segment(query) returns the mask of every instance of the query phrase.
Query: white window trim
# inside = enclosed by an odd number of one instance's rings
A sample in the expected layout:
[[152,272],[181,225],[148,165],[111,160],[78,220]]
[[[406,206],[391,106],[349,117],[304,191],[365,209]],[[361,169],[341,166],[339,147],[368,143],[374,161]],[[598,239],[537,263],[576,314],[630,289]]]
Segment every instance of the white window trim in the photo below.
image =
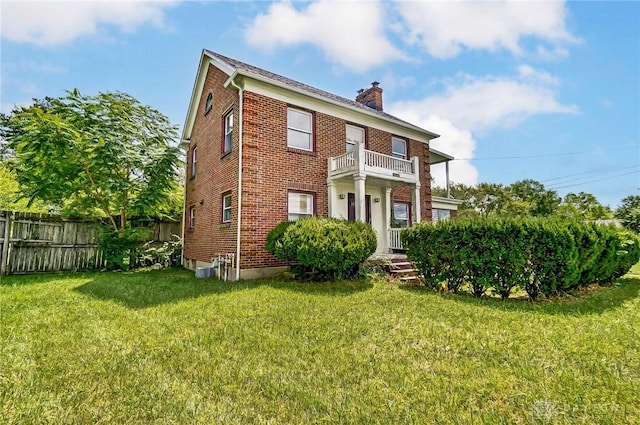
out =
[[194,229],[195,227],[195,205],[191,205],[189,208],[189,229]]
[[[315,216],[315,194],[307,192],[291,190],[287,192],[287,219],[290,221],[294,221],[303,218],[311,217]],[[300,212],[291,212],[291,206],[290,195],[293,194],[308,196],[310,199],[310,208],[308,213]],[[299,216],[305,216],[303,217],[298,217],[294,219],[291,219],[291,214]]]
[[[407,140],[398,137],[392,136],[392,156],[393,156],[400,159],[408,159],[408,150],[407,146],[408,146]],[[393,151],[394,140],[403,142],[405,148],[403,153]]]
[[[230,223],[232,220],[232,193],[228,193],[222,196],[222,223]],[[229,214],[229,218],[227,220],[225,217],[228,210]],[[229,199],[229,203],[228,207],[226,204],[226,200]]]
[[195,177],[197,172],[197,146],[192,147],[191,156],[191,177]]
[[[366,132],[364,128],[362,127],[357,126],[349,124],[346,124],[345,129],[345,136],[346,136],[349,127],[359,130],[362,132],[362,142],[365,143],[366,136]],[[350,150],[354,150],[357,143],[357,141],[354,141],[350,142],[349,138],[345,137],[346,141],[346,151],[348,152],[350,151],[349,146],[353,146],[354,147]]]
[[[393,202],[392,209],[392,214],[394,221],[406,221],[406,226],[404,227],[409,227],[411,222],[411,208],[409,203],[403,202]],[[406,219],[402,218],[398,219],[395,215],[395,206],[397,205],[402,205],[406,207],[407,217]]]
[[[296,132],[308,134],[309,136],[309,149],[297,146],[290,145],[287,136],[287,146],[294,149],[298,149],[312,152],[314,150],[313,129],[313,114],[309,112],[300,109],[288,107],[287,110],[287,130],[291,130]],[[288,114],[290,110],[299,113],[309,116],[310,120],[310,129],[308,130],[294,127],[289,124]]]
[[[231,152],[232,148],[233,122],[233,111],[229,111],[224,117],[224,134],[223,149],[223,153]],[[227,140],[228,136],[230,140],[227,148]],[[229,116],[231,119],[231,124],[229,127]]]

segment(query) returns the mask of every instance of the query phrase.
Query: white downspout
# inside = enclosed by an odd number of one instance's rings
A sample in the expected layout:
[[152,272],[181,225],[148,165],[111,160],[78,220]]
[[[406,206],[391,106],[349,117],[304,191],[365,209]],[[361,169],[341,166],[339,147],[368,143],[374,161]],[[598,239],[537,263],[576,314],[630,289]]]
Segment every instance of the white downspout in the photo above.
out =
[[237,85],[233,77],[230,81],[231,85],[238,89],[239,93],[239,134],[238,141],[239,145],[238,152],[239,156],[238,163],[238,203],[237,216],[238,214],[237,223],[237,243],[235,259],[235,264],[236,268],[235,279],[237,282],[240,278],[241,230],[242,198],[242,175],[243,153],[243,89]]

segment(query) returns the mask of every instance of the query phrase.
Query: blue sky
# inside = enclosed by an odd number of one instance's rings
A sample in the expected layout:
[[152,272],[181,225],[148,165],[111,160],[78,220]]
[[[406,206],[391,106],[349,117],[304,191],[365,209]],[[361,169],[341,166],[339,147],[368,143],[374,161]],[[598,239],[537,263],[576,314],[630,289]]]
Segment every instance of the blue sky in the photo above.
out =
[[[61,95],[75,87],[87,95],[108,91],[124,91],[165,114],[177,125],[183,125],[202,48],[209,49],[349,98],[376,79],[382,84],[385,110],[442,136],[431,145],[458,158],[451,165],[452,180],[469,184],[488,182],[508,184],[526,178],[536,179],[561,194],[583,191],[593,193],[602,203],[615,207],[625,195],[640,194],[640,2],[409,2],[349,1],[277,2],[165,1],[60,2],[2,1],[0,5],[2,39],[0,109],[8,113],[14,105],[29,105],[30,99]],[[442,170],[434,170],[436,183],[444,184]]]

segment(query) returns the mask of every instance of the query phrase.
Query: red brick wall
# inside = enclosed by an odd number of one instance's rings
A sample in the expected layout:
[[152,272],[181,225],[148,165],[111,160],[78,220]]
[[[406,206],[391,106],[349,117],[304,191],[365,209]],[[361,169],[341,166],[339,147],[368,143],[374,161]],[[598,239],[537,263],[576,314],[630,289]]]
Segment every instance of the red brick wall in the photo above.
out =
[[[296,107],[255,93],[244,91],[244,105],[242,225],[240,268],[245,269],[285,265],[263,249],[267,233],[280,222],[287,219],[287,195],[290,190],[312,192],[315,196],[315,214],[324,216],[328,215],[327,184],[327,158],[345,153],[345,120],[313,111],[314,121],[314,134],[315,148],[312,153],[287,147],[287,106]],[[198,174],[195,179],[187,180],[187,213],[189,205],[196,204],[196,229],[185,231],[185,258],[207,261],[219,253],[236,251],[238,139],[238,93],[221,87],[228,76],[210,66],[192,133],[191,146],[198,145]],[[421,198],[423,205],[430,204],[430,192],[428,148],[424,143],[409,140],[409,155],[420,156]],[[230,107],[234,108],[234,135],[232,153],[221,159],[222,117]],[[368,149],[391,155],[391,134],[374,128],[366,128]],[[230,189],[233,197],[232,224],[221,225],[221,195]],[[411,201],[410,187],[394,188],[393,197],[399,201]],[[213,110],[204,116],[205,99],[212,89],[214,94]],[[422,220],[430,220],[431,210],[425,206],[422,212]]]
[[[186,222],[184,246],[184,256],[188,259],[203,261],[209,261],[218,254],[235,253],[236,245],[238,150],[238,91],[223,88],[223,84],[228,77],[215,67],[210,66],[198,108],[191,136],[190,149],[187,158],[186,211],[188,215],[189,205],[195,205],[196,215],[196,225],[194,230],[188,229],[188,216]],[[232,152],[222,158],[223,116],[232,109],[234,113],[234,125]],[[230,224],[222,224],[222,194],[229,191],[232,195],[232,220]],[[191,179],[191,149],[197,145],[197,175]],[[211,91],[213,95],[213,108],[205,115],[206,98]]]

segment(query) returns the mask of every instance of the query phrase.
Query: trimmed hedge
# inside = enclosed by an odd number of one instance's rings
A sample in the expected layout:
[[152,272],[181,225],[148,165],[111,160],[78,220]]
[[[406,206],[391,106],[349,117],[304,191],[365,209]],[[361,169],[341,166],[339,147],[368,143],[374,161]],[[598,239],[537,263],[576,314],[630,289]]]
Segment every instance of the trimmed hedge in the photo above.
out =
[[281,259],[290,263],[292,270],[300,277],[318,280],[350,278],[357,275],[359,267],[369,256],[375,252],[377,245],[376,233],[370,225],[360,222],[351,222],[332,218],[318,217],[313,217],[296,221],[292,223],[282,222],[267,235],[266,249]]
[[515,286],[525,290],[531,299],[536,299],[541,295],[550,296],[594,283],[609,284],[626,273],[640,258],[640,239],[631,233],[612,227],[580,222],[545,219],[478,219],[432,223],[422,223],[402,231],[401,237],[409,259],[414,262],[423,276],[426,287],[440,288],[446,283],[447,290],[458,291],[464,282],[468,283],[472,294],[478,297],[490,290],[506,300]]

